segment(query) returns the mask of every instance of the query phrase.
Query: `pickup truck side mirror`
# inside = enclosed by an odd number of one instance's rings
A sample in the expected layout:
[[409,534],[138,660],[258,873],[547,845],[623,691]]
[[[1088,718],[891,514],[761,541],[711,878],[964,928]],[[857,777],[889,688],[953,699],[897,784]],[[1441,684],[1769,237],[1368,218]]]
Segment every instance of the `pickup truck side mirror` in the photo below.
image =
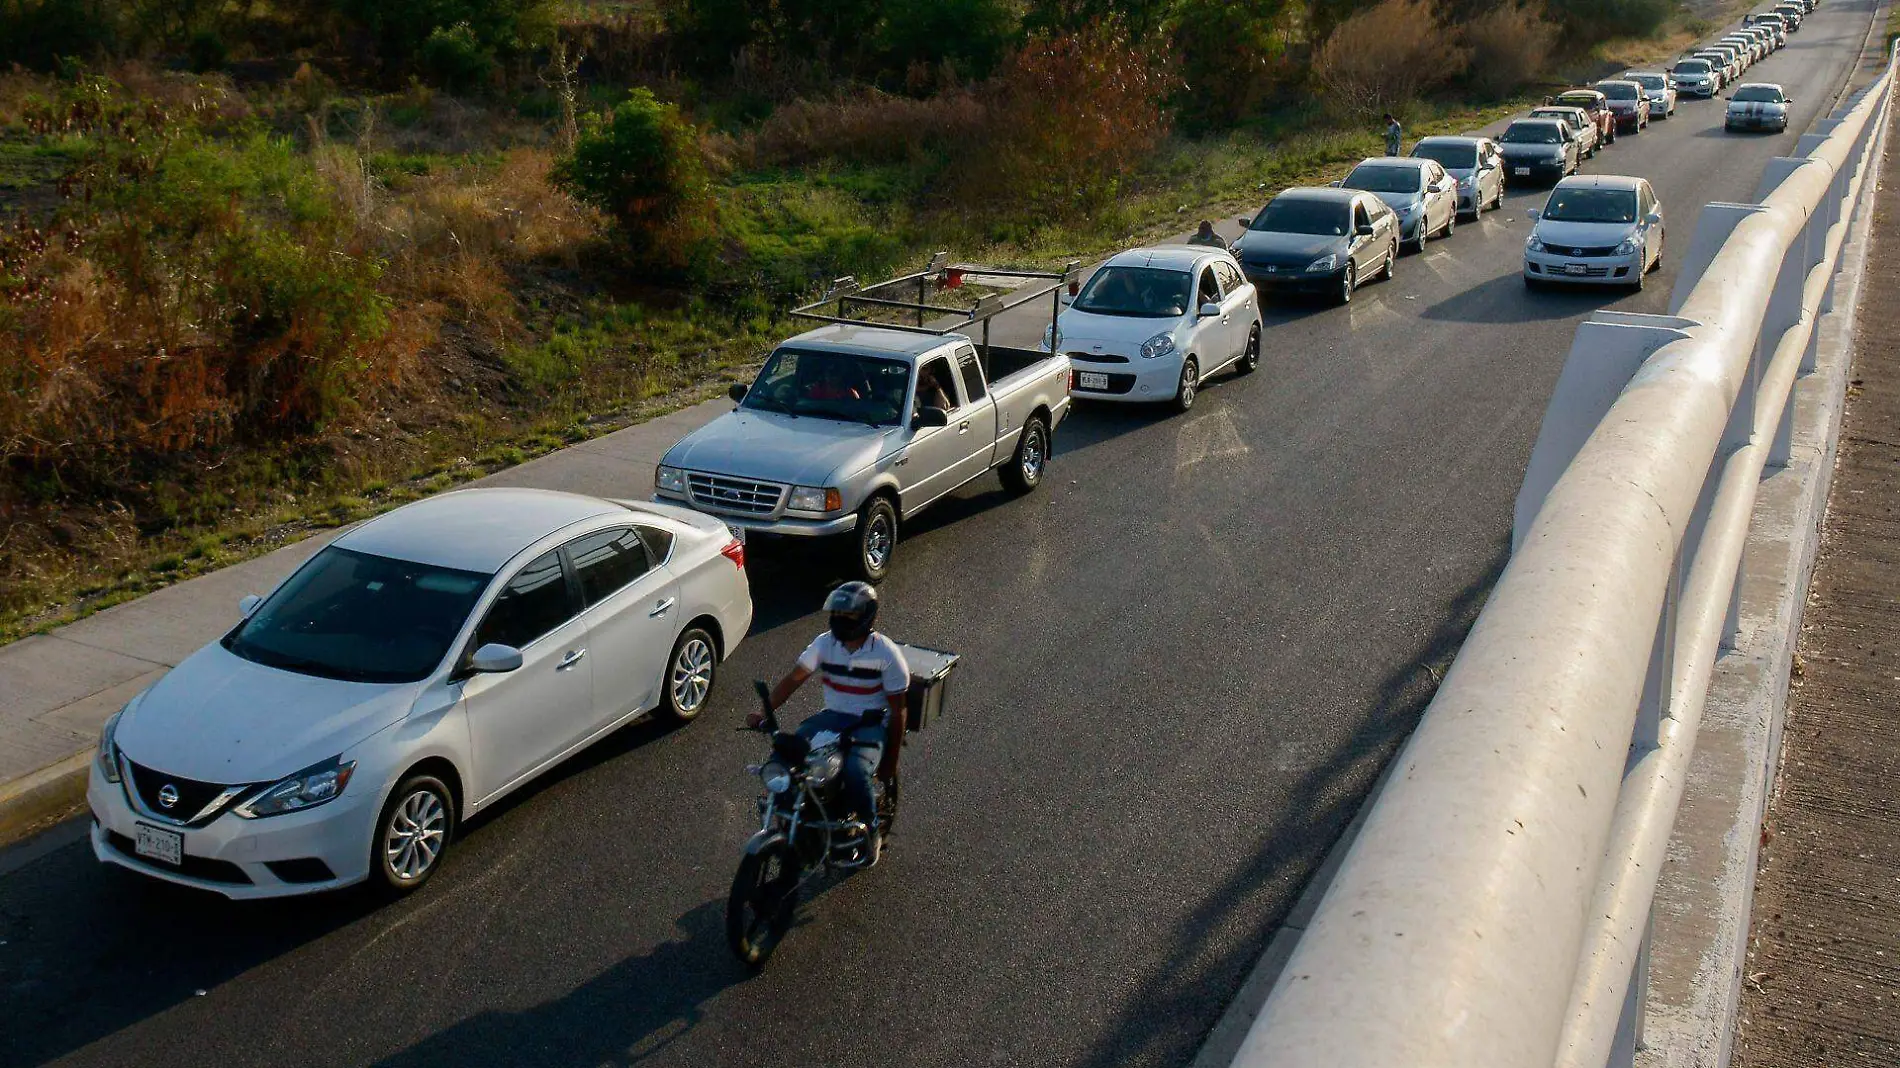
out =
[[939,428],[948,426],[948,413],[943,409],[935,406],[922,408],[911,422],[911,429]]
[[735,383],[729,386],[728,395],[733,402],[738,402],[743,401],[748,392],[748,387],[742,383]]

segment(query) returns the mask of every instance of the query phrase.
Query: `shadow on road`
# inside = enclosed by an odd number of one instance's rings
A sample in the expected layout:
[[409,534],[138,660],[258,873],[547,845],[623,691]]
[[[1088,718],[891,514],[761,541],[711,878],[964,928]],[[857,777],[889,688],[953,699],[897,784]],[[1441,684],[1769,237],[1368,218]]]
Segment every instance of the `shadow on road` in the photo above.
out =
[[[1482,576],[1459,593],[1437,627],[1422,639],[1411,661],[1383,680],[1375,706],[1355,734],[1291,785],[1285,811],[1305,814],[1299,826],[1262,828],[1272,833],[1250,859],[1178,922],[1167,941],[1176,948],[1125,1000],[1133,1009],[1107,1031],[1081,1063],[1092,1068],[1113,1068],[1126,1064],[1189,1063],[1207,1035],[1157,1025],[1161,1021],[1208,1021],[1211,1000],[1240,987],[1286,915],[1277,916],[1251,939],[1236,939],[1225,953],[1205,957],[1203,948],[1237,903],[1270,887],[1305,886],[1350,822],[1374,781],[1414,728],[1508,560],[1507,546],[1500,544]],[[1288,895],[1289,912],[1298,895]]]
[[1529,290],[1518,273],[1511,273],[1460,292],[1422,310],[1421,318],[1433,321],[1480,323],[1523,323],[1555,321],[1571,318],[1591,308],[1605,306],[1627,294],[1627,290],[1612,287],[1582,286]]

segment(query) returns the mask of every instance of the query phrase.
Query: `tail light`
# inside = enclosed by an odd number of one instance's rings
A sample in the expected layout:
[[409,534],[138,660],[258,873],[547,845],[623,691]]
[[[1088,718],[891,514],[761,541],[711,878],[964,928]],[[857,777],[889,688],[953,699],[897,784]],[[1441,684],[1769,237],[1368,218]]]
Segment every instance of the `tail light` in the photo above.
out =
[[737,538],[732,538],[720,551],[721,555],[732,561],[742,572],[745,567],[745,551],[744,542]]

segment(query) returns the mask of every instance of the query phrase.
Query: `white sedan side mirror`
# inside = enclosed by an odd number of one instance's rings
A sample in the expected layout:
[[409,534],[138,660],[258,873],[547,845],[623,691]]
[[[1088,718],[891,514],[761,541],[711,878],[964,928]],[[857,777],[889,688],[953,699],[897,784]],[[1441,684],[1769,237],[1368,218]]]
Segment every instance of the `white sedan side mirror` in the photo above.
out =
[[1527,216],[1533,221],[1537,221],[1541,216],[1541,209],[1534,208],[1527,210]]
[[471,671],[478,673],[507,673],[519,669],[523,663],[523,654],[519,649],[498,643],[489,643],[478,648],[471,657],[469,663]]
[[242,618],[246,619],[250,618],[261,604],[263,600],[261,596],[252,594],[242,597],[238,604],[239,611]]

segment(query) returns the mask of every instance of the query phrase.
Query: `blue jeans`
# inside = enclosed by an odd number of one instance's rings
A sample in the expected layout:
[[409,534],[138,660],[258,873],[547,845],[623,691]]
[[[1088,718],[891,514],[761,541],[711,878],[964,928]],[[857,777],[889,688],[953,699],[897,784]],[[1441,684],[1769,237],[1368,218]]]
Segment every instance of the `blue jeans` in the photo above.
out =
[[[826,710],[808,717],[797,727],[795,733],[809,741],[817,732],[828,730],[850,738],[854,744],[842,751],[844,792],[857,814],[869,826],[874,826],[877,812],[874,784],[887,729],[883,722],[865,726],[859,713]],[[832,819],[842,818],[842,814],[832,813]]]

